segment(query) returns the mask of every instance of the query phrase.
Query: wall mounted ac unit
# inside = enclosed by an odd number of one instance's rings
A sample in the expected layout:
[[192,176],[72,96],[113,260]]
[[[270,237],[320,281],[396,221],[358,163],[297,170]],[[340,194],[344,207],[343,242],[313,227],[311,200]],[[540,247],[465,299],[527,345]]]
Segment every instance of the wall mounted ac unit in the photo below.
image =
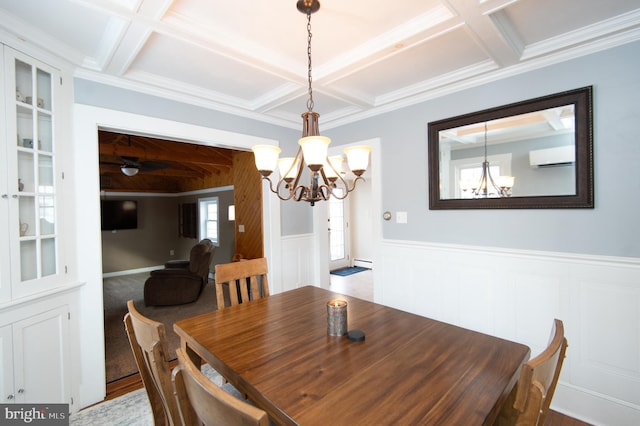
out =
[[529,154],[530,166],[536,168],[575,165],[575,147],[571,145],[553,148],[530,151]]

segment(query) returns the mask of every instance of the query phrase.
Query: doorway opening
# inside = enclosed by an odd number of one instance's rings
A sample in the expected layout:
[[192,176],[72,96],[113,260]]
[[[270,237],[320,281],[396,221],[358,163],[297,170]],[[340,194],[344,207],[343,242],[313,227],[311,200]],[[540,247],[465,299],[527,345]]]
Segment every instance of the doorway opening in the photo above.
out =
[[[358,181],[355,190],[348,195],[341,204],[329,202],[329,206],[314,210],[314,240],[319,250],[317,275],[316,280],[322,287],[332,289],[343,282],[346,287],[338,287],[346,291],[338,291],[347,294],[348,288],[357,286],[356,281],[365,280],[364,286],[370,288],[371,300],[375,299],[376,278],[375,264],[381,250],[382,232],[381,179],[381,163],[380,140],[376,138],[329,149],[329,155],[338,155],[346,146],[363,144],[373,146],[369,167],[364,175],[364,181]],[[344,262],[341,267],[360,266],[370,270],[345,277],[335,276],[329,272],[340,268],[340,262]],[[344,246],[344,257],[340,252]],[[345,236],[342,242],[340,234]],[[340,225],[341,217],[344,225]]]
[[330,270],[332,271],[350,266],[349,228],[349,204],[347,199],[340,199],[336,197],[342,197],[344,190],[341,188],[336,188],[334,192],[336,196],[331,196],[327,204],[329,210],[328,215],[329,250],[330,264]]

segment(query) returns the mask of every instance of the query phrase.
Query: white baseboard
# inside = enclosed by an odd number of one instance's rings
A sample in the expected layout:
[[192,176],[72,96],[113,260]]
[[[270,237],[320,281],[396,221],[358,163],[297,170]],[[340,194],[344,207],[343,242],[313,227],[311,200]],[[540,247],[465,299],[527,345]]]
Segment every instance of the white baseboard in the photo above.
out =
[[372,260],[358,259],[354,259],[353,262],[353,266],[357,266],[366,268],[371,269],[373,269],[373,262]]
[[615,399],[603,394],[592,392],[582,388],[559,382],[550,408],[565,415],[566,415],[594,425],[634,426],[640,424],[640,412],[637,407],[623,401]]
[[102,277],[105,278],[135,274],[140,273],[149,272],[153,270],[162,269],[164,268],[164,265],[157,265],[148,267],[135,269],[119,271],[107,273],[103,273]]

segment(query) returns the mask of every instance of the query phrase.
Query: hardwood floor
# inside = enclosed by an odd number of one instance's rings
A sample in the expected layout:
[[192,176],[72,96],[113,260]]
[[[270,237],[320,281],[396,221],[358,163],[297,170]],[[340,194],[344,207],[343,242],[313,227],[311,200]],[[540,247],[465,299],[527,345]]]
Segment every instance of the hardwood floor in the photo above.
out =
[[[331,275],[331,281],[330,290],[368,300],[373,301],[373,278],[372,271],[366,271],[345,277]],[[105,399],[109,400],[143,387],[139,374],[135,374],[111,383],[107,385],[107,394]],[[551,410],[545,422],[545,426],[590,426],[590,424]],[[171,369],[175,365],[175,361],[171,365]]]
[[590,424],[581,421],[573,418],[551,410],[549,413],[547,418],[545,422],[545,426],[590,426]]

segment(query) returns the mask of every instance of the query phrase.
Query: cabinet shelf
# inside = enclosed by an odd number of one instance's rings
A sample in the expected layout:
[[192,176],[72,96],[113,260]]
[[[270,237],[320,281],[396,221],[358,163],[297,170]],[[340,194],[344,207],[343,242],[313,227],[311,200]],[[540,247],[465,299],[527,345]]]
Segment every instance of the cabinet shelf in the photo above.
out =
[[63,267],[59,250],[64,247],[60,242],[61,231],[59,231],[61,174],[56,171],[57,158],[54,152],[61,126],[53,110],[54,99],[60,99],[60,71],[12,49],[3,46],[4,73],[1,77],[5,89],[4,109],[6,129],[2,137],[3,161],[6,165],[3,170],[8,202],[1,207],[7,210],[6,214],[0,214],[4,226],[9,230],[9,238],[2,242],[4,251],[12,256],[3,256],[8,264],[0,266],[0,302],[23,297],[55,287],[63,280]]

